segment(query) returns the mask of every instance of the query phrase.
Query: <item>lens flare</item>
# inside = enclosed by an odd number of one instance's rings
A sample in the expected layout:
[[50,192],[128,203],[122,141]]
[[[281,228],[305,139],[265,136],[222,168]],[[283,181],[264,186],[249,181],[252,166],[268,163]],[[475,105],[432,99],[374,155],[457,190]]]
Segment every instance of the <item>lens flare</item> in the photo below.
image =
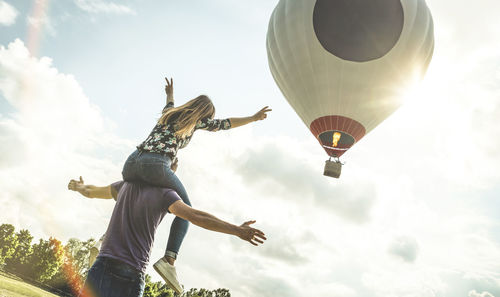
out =
[[43,34],[44,27],[48,26],[48,14],[49,0],[33,0],[33,6],[32,11],[28,19],[27,45],[30,52],[33,56],[37,56]]
[[83,288],[84,280],[78,271],[73,263],[73,257],[69,254],[65,252],[64,257],[65,260],[63,266],[62,264],[62,269],[66,279],[68,285],[71,289],[74,295],[74,296],[89,297],[95,297],[96,295],[93,289],[88,287]]

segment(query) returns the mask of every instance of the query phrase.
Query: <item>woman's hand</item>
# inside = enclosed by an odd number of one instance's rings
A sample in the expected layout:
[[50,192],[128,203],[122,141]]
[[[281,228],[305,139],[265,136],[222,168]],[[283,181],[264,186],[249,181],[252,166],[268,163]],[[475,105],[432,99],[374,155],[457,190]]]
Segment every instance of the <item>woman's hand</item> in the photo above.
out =
[[267,105],[255,114],[251,116],[239,118],[229,118],[229,120],[231,124],[231,128],[234,128],[242,126],[250,123],[255,121],[262,120],[268,117],[266,113],[272,111]]
[[171,77],[169,82],[169,79],[165,77],[166,82],[165,91],[167,96],[167,100],[168,98],[172,98],[173,100],[173,80]]
[[265,113],[272,111],[268,106],[267,106],[263,108],[251,117],[255,121],[259,120],[263,120],[263,119],[267,118],[267,114]]
[[171,164],[171,167],[170,167],[173,172],[176,172],[178,165],[178,159],[176,156],[174,160]]

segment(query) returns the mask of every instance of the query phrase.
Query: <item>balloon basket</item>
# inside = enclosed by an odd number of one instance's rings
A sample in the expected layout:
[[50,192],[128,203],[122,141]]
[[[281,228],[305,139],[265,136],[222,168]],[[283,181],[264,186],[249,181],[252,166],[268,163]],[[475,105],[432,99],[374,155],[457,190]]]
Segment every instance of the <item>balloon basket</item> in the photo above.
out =
[[324,175],[327,176],[337,178],[341,177],[340,176],[342,167],[342,163],[337,159],[332,161],[331,159],[325,161]]

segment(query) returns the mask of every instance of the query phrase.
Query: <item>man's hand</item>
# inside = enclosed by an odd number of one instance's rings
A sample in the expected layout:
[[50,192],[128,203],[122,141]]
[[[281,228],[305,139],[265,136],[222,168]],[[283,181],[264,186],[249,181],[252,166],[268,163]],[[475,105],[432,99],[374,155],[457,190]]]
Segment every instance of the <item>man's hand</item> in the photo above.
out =
[[239,237],[243,240],[250,242],[251,244],[257,246],[259,243],[263,245],[263,241],[267,239],[262,231],[250,227],[250,225],[255,223],[256,221],[254,220],[252,221],[248,221],[239,226],[239,232],[238,237]]
[[69,182],[68,187],[69,190],[76,191],[86,197],[91,198],[90,193],[90,189],[85,185],[83,180],[81,176],[80,177],[79,181],[73,180],[73,179]]
[[272,111],[268,106],[267,106],[263,108],[251,117],[255,121],[259,120],[263,120],[263,119],[267,118],[267,114],[265,113]]
[[168,99],[169,98],[173,98],[173,80],[174,79],[170,78],[170,82],[165,76],[166,83],[165,90]]
[[88,198],[111,199],[114,197],[116,198],[116,191],[111,185],[103,186],[85,185],[83,180],[80,175],[79,181],[71,180],[68,185],[68,189],[74,191],[78,192],[82,195]]

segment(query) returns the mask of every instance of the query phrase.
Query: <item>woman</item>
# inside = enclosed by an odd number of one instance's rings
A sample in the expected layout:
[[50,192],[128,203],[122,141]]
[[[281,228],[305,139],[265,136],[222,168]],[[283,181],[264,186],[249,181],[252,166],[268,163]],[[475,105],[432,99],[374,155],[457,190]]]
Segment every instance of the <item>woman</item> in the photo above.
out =
[[[174,107],[173,88],[173,79],[166,79],[166,87],[167,103],[157,123],[145,141],[138,146],[136,151],[131,154],[125,163],[122,174],[125,181],[142,181],[156,186],[170,188],[176,191],[185,204],[191,205],[186,190],[175,174],[177,166],[177,151],[188,144],[194,132],[199,129],[211,131],[225,130],[241,126],[259,120],[265,119],[270,109],[266,106],[252,116],[240,118],[214,119],[215,109],[210,99],[203,94],[178,107]],[[153,264],[156,270],[175,290],[177,279],[174,264],[180,247],[188,228],[188,222],[176,216],[171,226],[165,257]]]

